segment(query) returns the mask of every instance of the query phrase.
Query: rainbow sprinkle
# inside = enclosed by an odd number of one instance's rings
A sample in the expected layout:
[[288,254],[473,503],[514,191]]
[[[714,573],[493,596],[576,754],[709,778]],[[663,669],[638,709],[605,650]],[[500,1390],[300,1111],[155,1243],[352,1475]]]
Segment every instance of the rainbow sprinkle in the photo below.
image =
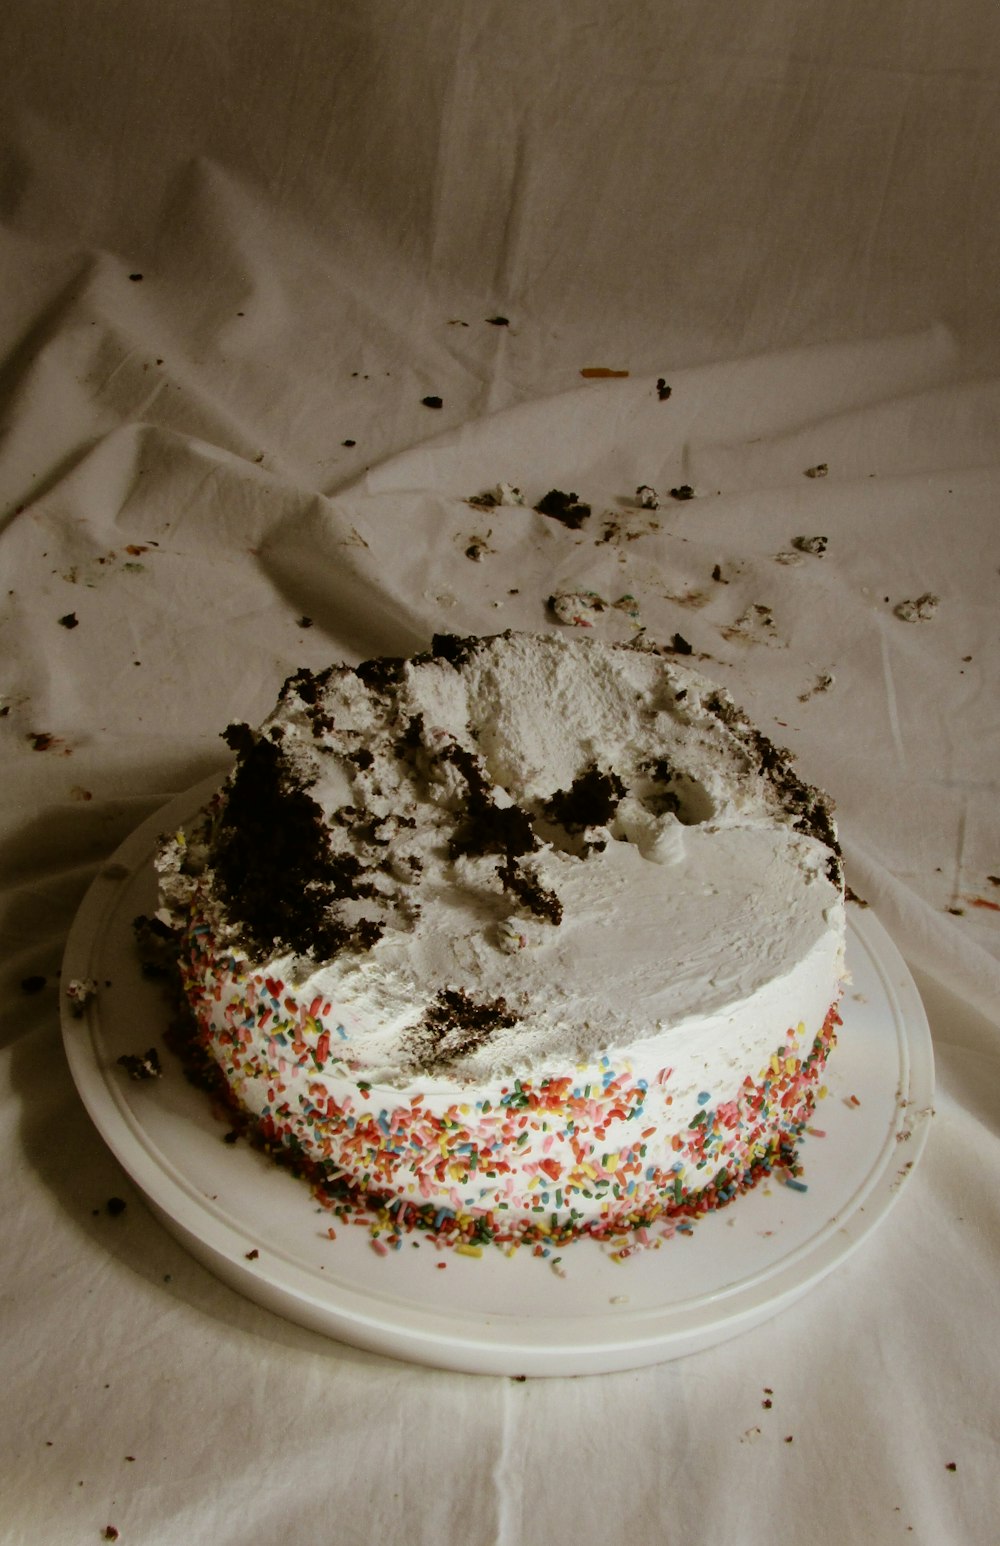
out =
[[[332,1006],[318,998],[305,1007],[274,976],[245,975],[239,996],[226,1005],[224,1029],[211,1029],[221,996],[218,973],[237,973],[239,962],[207,955],[212,943],[197,925],[191,930],[182,971],[187,998],[203,1014],[173,1041],[252,1142],[308,1180],[319,1203],[336,1221],[368,1227],[376,1253],[386,1255],[416,1232],[474,1258],[489,1244],[508,1250],[527,1244],[541,1258],[581,1236],[613,1243],[618,1261],[659,1242],[647,1232],[688,1233],[694,1220],[730,1202],[772,1173],[794,1191],[804,1192],[796,1148],[807,1128],[840,1020],[835,1005],[808,1047],[802,1025],[786,1032],[756,1079],[748,1076],[722,1100],[706,1090],[698,1091],[687,1114],[674,1113],[668,1068],[650,1082],[614,1068],[606,1056],[579,1077],[512,1078],[493,1099],[403,1092],[352,1076],[332,1053],[343,1027],[323,1028]],[[314,1074],[333,1063],[338,1094]]]

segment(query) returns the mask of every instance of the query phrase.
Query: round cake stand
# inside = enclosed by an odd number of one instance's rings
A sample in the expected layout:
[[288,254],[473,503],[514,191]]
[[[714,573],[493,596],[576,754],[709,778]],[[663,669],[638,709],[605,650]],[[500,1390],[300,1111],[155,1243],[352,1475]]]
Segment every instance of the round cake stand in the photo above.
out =
[[[925,1143],[933,1101],[933,1058],[927,1019],[911,975],[889,936],[867,908],[849,907],[848,960],[852,981],[841,1007],[844,1021],[811,1132],[802,1143],[803,1174],[794,1189],[773,1178],[671,1240],[649,1231],[653,1245],[621,1260],[593,1241],[576,1242],[540,1259],[524,1247],[509,1256],[490,1246],[475,1260],[414,1234],[385,1256],[374,1249],[367,1228],[340,1223],[318,1205],[309,1188],[242,1142],[230,1145],[208,1098],[189,1083],[163,1041],[169,1013],[161,985],[143,974],[133,940],[133,919],[156,908],[155,850],[160,837],[193,816],[220,780],[216,777],[183,794],[135,831],[93,882],[72,928],[63,961],[63,1039],[73,1078],[94,1125],[168,1230],[216,1276],[257,1303],[315,1331],[382,1354],[453,1370],[511,1375],[577,1375],[629,1369],[689,1354],[742,1333],[784,1310],[846,1259],[882,1222],[906,1185]],[[161,1055],[162,1078],[134,1081],[117,1059],[142,1055],[153,1045]],[[90,979],[98,989],[81,1010],[67,989]]]

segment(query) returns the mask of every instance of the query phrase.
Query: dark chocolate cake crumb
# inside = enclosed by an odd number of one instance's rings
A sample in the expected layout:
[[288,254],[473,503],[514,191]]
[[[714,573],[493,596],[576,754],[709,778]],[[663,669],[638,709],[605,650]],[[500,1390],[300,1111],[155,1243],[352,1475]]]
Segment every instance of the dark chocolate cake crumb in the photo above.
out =
[[157,916],[139,915],[133,921],[133,933],[138,950],[142,971],[145,976],[154,977],[165,975],[175,967],[177,958],[177,939],[172,929]]
[[680,633],[676,633],[672,636],[671,647],[674,652],[681,655],[691,655],[693,652],[693,647]]
[[532,852],[538,847],[529,814],[516,804],[506,807],[498,806],[493,800],[490,786],[475,755],[457,744],[451,742],[442,753],[442,758],[456,766],[465,778],[468,789],[467,815],[450,842],[450,856],[469,855],[480,856],[493,853],[503,854],[509,859]]
[[831,800],[823,792],[805,783],[792,768],[790,752],[773,744],[732,701],[715,691],[705,698],[705,707],[715,714],[744,746],[751,760],[769,779],[783,807],[793,818],[795,828],[825,845],[830,851],[827,873],[834,885],[841,886],[843,878],[842,856],[834,825]]
[[405,657],[373,657],[362,662],[354,668],[357,676],[370,690],[383,691],[398,683],[402,680],[406,663]]
[[514,1026],[517,1018],[502,997],[477,1001],[461,989],[448,988],[440,991],[425,1013],[423,1020],[410,1035],[410,1052],[415,1062],[423,1069],[439,1067],[454,1059],[475,1051],[492,1037],[497,1030]]
[[686,501],[695,498],[695,490],[690,484],[683,484],[670,490],[669,493],[672,498],[679,501]]
[[576,492],[566,493],[557,489],[551,489],[534,507],[537,512],[555,519],[571,529],[579,529],[591,512],[590,504],[580,501]]
[[443,401],[441,397],[436,395],[429,395],[421,399],[422,405],[432,409],[441,409],[443,406]]
[[73,629],[78,626],[79,620],[75,612],[71,612],[62,616],[58,619],[59,624],[67,629]]
[[665,379],[661,377],[657,379],[656,386],[657,396],[660,401],[664,401],[669,399],[673,389],[666,383]]
[[336,902],[375,895],[374,884],[363,879],[364,866],[354,854],[333,854],[321,809],[302,785],[281,748],[237,724],[225,732],[226,741],[240,756],[218,824],[214,847],[214,863],[219,890],[253,951],[269,955],[276,945],[319,959],[329,958],[350,945],[367,946],[380,936],[382,925],[365,920],[350,926],[336,915]]
[[434,634],[432,641],[432,654],[434,658],[446,660],[457,669],[464,665],[474,653],[480,641],[476,636],[464,637],[452,634]]
[[542,885],[538,877],[525,870],[515,857],[510,857],[500,868],[498,872],[505,889],[533,914],[542,920],[557,926],[561,923],[563,912],[562,904],[556,894]]
[[668,813],[678,814],[680,810],[680,800],[676,793],[670,786],[675,776],[675,770],[665,756],[648,762],[644,769],[656,786],[655,792],[644,796],[643,802],[656,816]]
[[132,1080],[141,1081],[158,1078],[162,1076],[162,1068],[156,1047],[150,1047],[144,1054],[124,1054],[118,1057],[117,1063],[124,1068]]
[[543,808],[546,815],[570,832],[578,832],[590,826],[606,826],[613,817],[619,803],[625,793],[625,786],[615,773],[602,773],[596,764],[591,764],[573,783],[568,790],[557,791],[544,804]]

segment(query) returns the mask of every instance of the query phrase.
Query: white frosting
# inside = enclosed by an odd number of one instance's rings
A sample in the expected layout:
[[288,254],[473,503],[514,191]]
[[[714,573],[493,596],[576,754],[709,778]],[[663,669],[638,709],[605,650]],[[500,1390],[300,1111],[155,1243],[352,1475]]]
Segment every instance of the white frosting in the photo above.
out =
[[[273,1107],[275,1076],[292,1107],[323,1087],[340,1103],[364,1080],[389,1111],[418,1091],[439,1114],[458,1098],[499,1099],[514,1077],[596,1078],[610,1066],[649,1086],[644,1119],[668,1135],[701,1099],[730,1100],[745,1075],[757,1078],[788,1031],[799,1027],[804,1053],[824,1022],[843,970],[844,905],[826,841],[796,829],[802,801],[788,809],[782,786],[760,772],[760,744],[716,689],[689,668],[644,651],[553,636],[507,636],[478,642],[466,658],[416,657],[386,686],[347,667],[332,669],[315,694],[312,679],[290,684],[260,734],[275,744],[328,823],[333,852],[358,859],[375,894],[335,904],[344,924],[373,919],[384,932],[370,949],[346,948],[318,963],[288,943],[247,958],[239,924],[212,886],[211,849],[166,847],[162,860],[164,906],[175,919],[192,898],[223,954],[202,975],[211,1036],[243,1105],[258,1113]],[[503,853],[455,853],[467,841],[471,775],[488,807],[528,813],[537,847],[516,859],[516,869],[562,906],[559,923],[537,915],[501,876]],[[279,981],[311,1048],[326,1027],[323,1066],[255,1034],[263,1062],[232,1064],[232,1028],[253,1022],[264,980]],[[606,826],[578,829],[552,800],[594,768],[614,781]],[[445,989],[483,1006],[502,1002],[499,1024],[469,1035],[458,1022],[428,1030]],[[487,1193],[473,1176],[467,1187],[443,1186],[438,1196],[468,1207]],[[566,1135],[544,1150],[569,1165]],[[532,1143],[521,1184],[542,1152]],[[305,1017],[321,1001],[320,1025]]]

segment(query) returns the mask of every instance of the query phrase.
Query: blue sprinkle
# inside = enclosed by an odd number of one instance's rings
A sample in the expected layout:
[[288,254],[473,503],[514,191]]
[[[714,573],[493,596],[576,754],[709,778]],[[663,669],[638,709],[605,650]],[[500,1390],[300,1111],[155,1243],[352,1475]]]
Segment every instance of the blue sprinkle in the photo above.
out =
[[785,1184],[790,1188],[796,1191],[805,1193],[808,1189],[807,1184],[793,1178],[788,1178]]
[[698,1093],[697,1100],[699,1105],[705,1105],[711,1098],[710,1092],[703,1091]]

